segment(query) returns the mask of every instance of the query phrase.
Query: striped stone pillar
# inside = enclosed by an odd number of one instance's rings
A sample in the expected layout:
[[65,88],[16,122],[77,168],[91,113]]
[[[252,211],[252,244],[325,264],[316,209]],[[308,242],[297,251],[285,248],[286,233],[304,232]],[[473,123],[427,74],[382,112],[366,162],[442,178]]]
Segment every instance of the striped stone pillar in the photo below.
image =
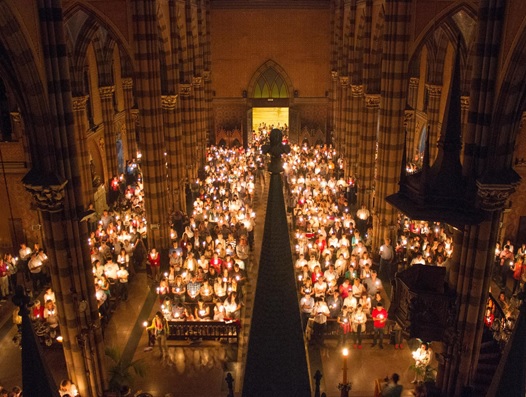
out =
[[132,111],[134,106],[133,87],[133,79],[130,77],[122,78],[122,82],[124,101],[125,116],[126,130],[127,152],[125,155],[125,159],[129,159],[136,158],[137,149],[137,145],[136,124],[133,118]]
[[339,138],[339,142],[340,148],[336,150],[342,150],[344,147],[346,151],[347,145],[344,143],[349,140],[349,129],[350,129],[348,121],[350,117],[349,100],[349,76],[339,76],[340,86],[340,106],[340,119]]
[[141,167],[143,173],[146,213],[148,225],[148,241],[151,248],[155,247],[159,250],[167,248],[169,244],[168,199],[166,160],[164,154],[166,149],[164,140],[165,136],[163,122],[161,92],[161,77],[158,30],[157,11],[158,2],[153,0],[133,0],[131,3],[133,7],[133,17],[134,37],[136,52],[135,56],[137,68],[135,78],[137,101],[140,112],[140,145],[142,153]]
[[79,214],[83,211],[80,173],[77,159],[79,153],[75,130],[72,98],[63,19],[62,0],[37,0],[43,61],[47,89],[41,100],[48,102],[49,120],[42,120],[38,151],[33,168],[22,180],[25,188],[32,194],[43,221],[43,238],[48,257],[52,286],[55,291],[60,328],[63,339],[63,349],[69,377],[78,386],[80,394],[86,396],[102,395],[105,385],[105,355],[98,310],[95,298],[90,256],[87,244],[87,223],[79,221]]
[[[407,124],[407,137],[408,159],[412,159],[416,152],[418,143],[415,129],[416,127],[416,117],[413,117]],[[413,114],[417,108],[419,77],[412,77],[409,79],[408,98],[407,103],[410,108],[413,109]]]
[[339,73],[334,69],[331,73],[331,83],[330,100],[332,104],[332,135],[337,135],[338,137],[342,137],[342,134],[340,130],[340,94],[339,77]]
[[72,101],[75,131],[75,135],[79,148],[77,160],[80,173],[82,194],[81,195],[82,203],[84,208],[88,207],[89,203],[93,201],[93,188],[88,149],[86,139],[86,134],[89,128],[86,108],[86,104],[89,97],[85,96],[72,97]]
[[206,148],[206,121],[205,106],[204,87],[203,76],[193,76],[192,82],[194,97],[196,120],[196,137],[197,141],[196,150],[197,167],[203,165]]
[[427,132],[429,136],[430,148],[430,163],[432,164],[436,157],[438,150],[437,144],[440,133],[440,122],[439,118],[440,114],[440,102],[442,91],[442,86],[427,84],[425,87],[428,95],[427,114],[428,127]]
[[454,330],[448,334],[449,338],[445,339],[445,350],[439,372],[439,385],[445,395],[461,395],[463,387],[473,383],[480,352],[480,348],[484,329],[484,314],[487,304],[488,293],[494,265],[495,246],[499,229],[499,225],[502,211],[514,190],[517,184],[485,183],[477,180],[478,195],[481,208],[485,210],[487,214],[485,221],[475,226],[466,226],[463,231],[457,231],[454,237],[454,255],[451,261],[448,284],[457,293],[458,315],[454,322]]
[[165,129],[166,155],[168,178],[169,204],[169,208],[172,210],[177,210],[181,209],[180,202],[180,198],[178,194],[180,187],[180,164],[180,152],[178,152],[176,137],[176,128],[177,130],[175,110],[177,105],[177,95],[162,95],[163,122]]
[[362,120],[362,111],[364,100],[364,89],[363,85],[351,85],[350,90],[351,94],[350,101],[349,127],[350,129],[346,143],[347,162],[346,177],[350,177],[360,175],[362,171],[359,167],[361,142]]
[[378,128],[379,107],[381,98],[379,94],[365,94],[365,104],[362,111],[362,131],[360,145],[360,173],[358,182],[359,186],[358,191],[358,206],[365,204],[367,208],[372,209],[372,200],[375,181],[376,147]]
[[405,135],[403,124],[404,111],[406,106],[407,87],[408,49],[409,45],[412,7],[410,0],[385,0],[385,9],[384,40],[383,46],[382,65],[380,121],[378,141],[377,182],[375,187],[376,209],[374,219],[374,228],[377,232],[373,246],[380,246],[385,235],[391,237],[392,241],[396,241],[395,225],[397,221],[397,211],[385,202],[385,198],[398,190],[399,169],[401,161]]
[[[469,102],[469,96],[461,96],[460,99],[460,119],[461,125],[460,140],[462,141],[464,138],[464,134],[466,133],[466,129],[468,124]],[[460,157],[462,160],[464,157],[464,145],[462,145],[462,147]]]
[[114,105],[114,96],[115,86],[105,86],[103,87],[99,87],[99,92],[101,103],[103,123],[104,123],[104,136],[105,148],[106,168],[104,173],[105,183],[108,183],[112,177],[118,175],[117,151],[116,142],[116,136],[113,127],[113,120],[115,112]]
[[[504,180],[512,180],[514,172],[497,161],[501,147],[494,144],[494,130],[492,110],[495,106],[495,87],[497,79],[501,41],[507,2],[503,0],[482,0],[479,4],[476,42],[474,46],[472,83],[469,95],[469,109],[467,125],[464,134],[463,172],[466,177],[477,181],[479,206],[489,212],[485,222],[478,226],[466,227],[455,241],[454,253],[459,252],[452,264],[450,284],[453,285],[459,297],[459,310],[452,336],[447,345],[446,359],[440,385],[444,395],[460,395],[463,387],[472,384],[476,372],[482,334],[484,328],[483,317],[490,282],[501,213],[514,189],[513,185],[502,184]],[[497,183],[483,183],[486,174],[497,175]]]

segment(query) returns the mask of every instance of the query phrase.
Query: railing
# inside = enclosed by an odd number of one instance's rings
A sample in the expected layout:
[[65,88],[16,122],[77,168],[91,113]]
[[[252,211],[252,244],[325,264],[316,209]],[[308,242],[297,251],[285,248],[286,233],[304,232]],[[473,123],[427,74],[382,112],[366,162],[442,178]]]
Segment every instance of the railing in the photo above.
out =
[[168,321],[169,327],[169,332],[166,339],[175,340],[189,340],[198,339],[209,340],[232,339],[238,339],[240,328],[239,322],[235,321],[195,321],[176,320],[172,321]]

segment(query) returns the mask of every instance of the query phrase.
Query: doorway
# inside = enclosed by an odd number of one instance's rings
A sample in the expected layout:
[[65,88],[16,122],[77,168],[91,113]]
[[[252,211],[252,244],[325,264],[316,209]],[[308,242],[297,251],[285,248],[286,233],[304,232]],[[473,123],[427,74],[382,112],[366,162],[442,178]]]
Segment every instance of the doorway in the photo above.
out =
[[286,125],[289,126],[289,107],[254,107],[252,110],[252,131],[258,131],[262,125],[266,125],[267,129],[276,128],[282,128]]

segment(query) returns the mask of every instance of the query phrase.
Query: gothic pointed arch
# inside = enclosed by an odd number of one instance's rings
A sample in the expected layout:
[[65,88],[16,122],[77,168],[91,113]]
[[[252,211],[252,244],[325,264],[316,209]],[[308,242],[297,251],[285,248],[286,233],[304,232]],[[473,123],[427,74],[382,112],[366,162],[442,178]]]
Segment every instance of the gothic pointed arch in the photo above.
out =
[[526,24],[523,24],[522,29],[506,62],[506,73],[496,99],[496,108],[494,112],[495,118],[492,123],[495,129],[495,133],[493,139],[489,146],[495,150],[496,166],[501,167],[511,167],[515,150],[517,135],[520,131],[519,125],[522,115],[526,108],[526,36]]
[[99,67],[100,67],[101,86],[112,84],[112,60],[115,46],[118,46],[122,60],[121,64],[127,65],[128,70],[126,76],[131,76],[134,64],[130,45],[115,26],[109,22],[94,9],[80,3],[76,3],[71,7],[65,10],[64,17],[68,47],[68,51],[71,55],[71,70],[72,90],[74,95],[84,95],[88,89],[84,85],[84,69],[86,62],[88,46],[93,43]]
[[250,98],[263,99],[271,98],[275,99],[282,98],[291,98],[294,91],[292,82],[283,68],[275,62],[271,60],[267,60],[264,64],[260,66],[254,74],[247,88],[247,93]]

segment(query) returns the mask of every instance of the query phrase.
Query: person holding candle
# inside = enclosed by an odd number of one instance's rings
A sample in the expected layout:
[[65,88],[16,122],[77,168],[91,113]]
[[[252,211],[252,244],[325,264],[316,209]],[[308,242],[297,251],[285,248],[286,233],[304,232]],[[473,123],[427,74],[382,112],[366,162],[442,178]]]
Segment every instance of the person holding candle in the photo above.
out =
[[160,259],[160,255],[157,251],[156,248],[152,248],[148,256],[148,260],[151,271],[152,280],[155,282],[159,282],[160,267],[161,263]]
[[358,304],[357,308],[353,313],[351,318],[352,322],[352,330],[354,338],[354,343],[353,347],[355,348],[362,349],[362,334],[364,334],[366,329],[367,316],[363,309],[362,305]]
[[162,312],[158,311],[154,317],[150,326],[146,327],[147,330],[152,331],[154,335],[160,351],[160,356],[163,358],[168,355],[167,340],[166,338],[169,331],[169,325]]
[[197,321],[205,320],[209,320],[210,313],[210,309],[208,305],[207,306],[202,298],[197,301],[197,305],[194,310],[194,316]]
[[352,315],[350,310],[348,310],[348,307],[344,305],[341,310],[337,318],[337,322],[341,328],[340,338],[338,346],[342,345],[345,346],[347,342],[347,337],[351,330],[351,317]]
[[430,362],[431,358],[431,351],[427,343],[422,343],[420,347],[413,353],[413,358],[415,359],[415,363],[414,367],[415,371],[415,376],[412,382],[413,384],[417,383],[420,377],[424,377],[426,369]]
[[372,310],[373,328],[373,342],[372,347],[376,346],[378,342],[380,349],[383,349],[383,340],[384,330],[386,323],[388,315],[382,303],[378,302],[376,307]]

